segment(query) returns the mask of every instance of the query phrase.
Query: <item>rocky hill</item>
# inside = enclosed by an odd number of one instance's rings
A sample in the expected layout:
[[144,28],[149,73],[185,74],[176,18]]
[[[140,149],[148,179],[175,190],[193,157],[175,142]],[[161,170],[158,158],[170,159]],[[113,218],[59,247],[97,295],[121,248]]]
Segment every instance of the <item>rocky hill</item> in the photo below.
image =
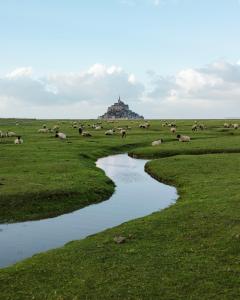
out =
[[100,119],[144,119],[144,117],[139,115],[136,113],[130,110],[128,105],[121,101],[120,97],[119,96],[118,102],[114,103],[112,106],[108,107],[107,112],[103,115],[98,118]]

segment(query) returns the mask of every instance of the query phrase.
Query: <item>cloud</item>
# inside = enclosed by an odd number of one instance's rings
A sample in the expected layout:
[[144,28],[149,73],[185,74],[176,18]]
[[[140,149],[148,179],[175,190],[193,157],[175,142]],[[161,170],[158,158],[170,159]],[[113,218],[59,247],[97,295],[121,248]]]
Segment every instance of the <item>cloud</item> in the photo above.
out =
[[[39,108],[44,108],[47,116],[57,114],[58,110],[62,116],[62,110],[60,106],[66,108],[65,115],[69,117],[74,113],[73,108],[81,104],[85,109],[79,111],[79,116],[84,117],[97,117],[96,113],[103,113],[107,105],[117,98],[119,94],[129,102],[133,102],[140,98],[144,90],[143,84],[138,82],[134,74],[130,74],[118,66],[107,66],[100,64],[95,64],[87,70],[78,73],[54,74],[42,77],[36,77],[31,67],[17,69],[0,78],[0,103],[2,114],[8,115],[13,113],[13,105],[15,112],[18,107],[17,116],[19,112],[23,113],[22,106],[29,111],[24,111],[24,116],[28,115],[31,110],[40,112]],[[52,113],[49,108],[54,109]],[[66,112],[68,109],[68,115]]]
[[33,67],[21,67],[23,68],[18,68],[6,75],[6,77],[10,79],[12,78],[12,79],[24,77],[31,77],[33,73],[32,68]]
[[181,70],[172,76],[161,76],[155,71],[147,71],[149,82],[142,83],[136,78],[135,74],[127,72],[122,68],[116,65],[108,66],[101,64],[95,64],[86,70],[76,73],[52,74],[40,77],[36,77],[31,67],[17,69],[0,78],[0,109],[1,117],[8,117],[75,118],[95,118],[105,112],[108,105],[112,104],[119,95],[129,104],[131,109],[149,118],[211,118],[240,117],[240,95],[240,64],[223,61],[218,61],[200,68],[188,68]]
[[[184,117],[192,117],[196,116],[203,117],[221,117],[236,116],[237,110],[240,111],[240,66],[238,62],[234,64],[224,61],[218,61],[202,68],[196,69],[190,68],[179,71],[175,76],[169,77],[164,77],[157,75],[153,72],[148,72],[152,88],[146,93],[145,97],[156,106],[167,108],[170,114],[174,114]],[[181,111],[184,106],[185,110]]]

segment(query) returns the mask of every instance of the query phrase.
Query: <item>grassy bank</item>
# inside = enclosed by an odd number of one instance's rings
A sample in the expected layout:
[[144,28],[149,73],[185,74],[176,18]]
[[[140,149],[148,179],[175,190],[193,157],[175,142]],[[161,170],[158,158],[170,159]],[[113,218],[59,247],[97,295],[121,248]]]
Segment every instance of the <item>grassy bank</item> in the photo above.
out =
[[[150,162],[147,166],[147,171],[155,177],[175,184],[178,188],[180,198],[176,204],[160,213],[155,213],[147,217],[126,223],[118,227],[85,239],[81,241],[72,242],[60,249],[54,250],[34,257],[0,272],[0,298],[5,299],[180,299],[237,299],[240,292],[240,251],[239,236],[240,232],[239,217],[240,206],[239,199],[239,176],[240,154],[219,154],[215,155],[187,156],[178,156]],[[117,245],[113,242],[113,237],[117,234],[131,237],[125,244]]]
[[[4,178],[9,175],[9,182],[16,182],[16,190],[5,178],[5,184],[0,186],[1,192],[1,208],[6,207],[5,218],[16,218],[7,197],[15,197],[13,202],[22,201],[21,218],[46,215],[60,207],[58,214],[65,210],[67,198],[63,193],[55,208],[47,206],[39,210],[35,206],[41,202],[48,186],[48,193],[54,191],[57,185],[60,193],[66,191],[75,191],[79,193],[77,206],[84,205],[85,195],[89,195],[89,202],[97,201],[97,191],[101,185],[103,198],[113,190],[113,183],[106,178],[101,170],[95,168],[94,161],[99,157],[113,153],[128,151],[134,156],[156,158],[146,165],[146,171],[159,180],[176,186],[180,197],[176,204],[161,212],[157,212],[149,216],[126,223],[80,241],[74,241],[59,249],[49,251],[35,256],[8,268],[0,270],[0,299],[22,299],[147,299],[238,299],[240,292],[240,224],[239,220],[240,204],[239,199],[240,131],[222,129],[223,121],[206,121],[207,130],[191,133],[191,121],[178,121],[178,133],[191,135],[191,143],[179,143],[167,128],[163,128],[160,121],[152,121],[149,129],[144,131],[138,128],[138,122],[127,123],[132,127],[126,140],[122,140],[118,135],[111,137],[104,136],[105,129],[114,126],[106,123],[100,132],[93,132],[93,137],[88,139],[80,138],[67,123],[61,124],[63,132],[67,132],[69,139],[66,143],[55,139],[50,135],[38,135],[35,130],[44,122],[36,121],[21,125],[27,143],[18,147],[8,140],[2,141],[0,146],[2,151],[1,161],[4,165]],[[32,212],[28,215],[28,195],[32,182],[42,182],[46,185],[42,187],[38,185],[31,191],[32,195],[40,194],[32,207]],[[113,242],[114,235],[122,235],[128,237],[126,243],[118,245]],[[163,137],[164,143],[157,147],[150,147],[151,141]],[[22,187],[21,176],[26,176],[22,197],[18,197],[18,189]],[[123,126],[126,122],[122,121],[115,126]],[[17,173],[13,170],[15,166],[20,166]],[[46,169],[44,176],[39,175]],[[74,209],[74,205],[70,204],[69,208]]]
[[[104,176],[103,172],[95,167],[95,161],[100,157],[116,153],[129,152],[132,156],[155,158],[178,154],[194,154],[210,152],[240,152],[240,135],[238,130],[223,130],[223,120],[210,120],[206,122],[207,130],[191,133],[191,127],[194,121],[177,121],[178,133],[190,134],[193,140],[190,144],[179,144],[176,140],[176,136],[170,133],[169,127],[162,127],[162,122],[158,120],[151,121],[149,129],[142,129],[138,127],[140,121],[118,121],[114,123],[102,122],[103,129],[96,131],[90,126],[97,121],[93,120],[78,121],[93,135],[89,138],[80,137],[77,129],[73,129],[71,121],[61,120],[18,120],[18,127],[15,120],[4,119],[0,121],[0,130],[4,132],[13,131],[22,136],[24,145],[13,145],[14,138],[0,138],[0,147],[1,151],[0,162],[1,166],[0,185],[0,223],[46,218],[59,215],[108,198],[113,191],[114,185]],[[62,132],[66,133],[68,137],[67,141],[61,141],[55,138],[53,133],[41,134],[37,132],[45,124],[49,129],[58,124]],[[121,139],[119,132],[112,136],[104,136],[105,131],[110,128],[117,127],[131,126],[126,139]],[[163,137],[164,144],[155,148],[150,146],[152,141]]]
[[[0,186],[0,223],[5,222],[10,222],[45,218],[54,216],[80,208],[86,205],[107,199],[113,192],[114,188],[114,184],[106,177],[102,171],[95,167],[95,161],[100,157],[115,153],[124,152],[149,140],[149,137],[144,139],[139,140],[137,135],[130,137],[123,141],[119,135],[112,137],[105,137],[104,131],[113,126],[106,123],[103,129],[99,133],[90,129],[93,135],[92,139],[79,136],[77,129],[71,128],[70,122],[59,122],[61,132],[67,133],[68,141],[62,141],[55,138],[53,133],[47,134],[40,134],[36,132],[44,123],[50,128],[56,123],[49,121],[36,121],[26,122],[22,121],[18,127],[4,120],[0,126],[0,130],[5,131],[9,130],[21,135],[24,141],[24,145],[13,145],[14,138],[4,138],[0,139],[0,144],[1,154],[0,161],[1,165]],[[88,124],[94,124],[90,120]]]

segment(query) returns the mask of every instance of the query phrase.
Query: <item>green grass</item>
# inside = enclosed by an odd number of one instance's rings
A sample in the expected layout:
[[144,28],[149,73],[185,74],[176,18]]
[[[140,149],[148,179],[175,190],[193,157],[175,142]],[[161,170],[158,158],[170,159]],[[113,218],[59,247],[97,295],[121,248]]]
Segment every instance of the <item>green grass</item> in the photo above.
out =
[[[86,140],[73,133],[69,143],[63,143],[50,137],[42,136],[39,142],[35,129],[39,127],[40,122],[34,121],[24,128],[26,136],[26,144],[17,146],[8,143],[0,145],[5,154],[0,157],[4,164],[4,179],[9,173],[9,180],[25,178],[34,182],[48,182],[48,194],[58,186],[58,192],[66,190],[79,192],[89,193],[90,201],[97,201],[94,195],[100,184],[107,195],[113,191],[113,184],[94,165],[94,160],[101,156],[129,150],[133,156],[159,158],[151,161],[146,165],[146,171],[159,180],[176,186],[180,197],[175,205],[146,217],[126,223],[80,241],[74,241],[61,248],[37,255],[0,271],[0,299],[134,299],[238,299],[240,292],[240,203],[239,199],[240,185],[239,169],[240,163],[240,132],[231,130],[226,131],[222,130],[223,121],[210,120],[206,122],[208,130],[191,134],[191,121],[178,121],[178,132],[189,134],[194,139],[189,143],[178,143],[166,128],[162,128],[159,121],[152,121],[150,129],[146,132],[137,128],[137,123],[131,123],[133,127],[126,140],[122,141],[119,136],[107,138],[100,132],[94,133],[93,138]],[[17,181],[16,190],[12,191],[11,186],[0,186],[4,191],[1,195],[1,209],[2,203],[6,206],[5,219],[8,214],[8,197],[13,197],[13,202],[17,202],[17,187],[22,185]],[[130,236],[125,244],[118,245],[113,242],[114,235]],[[166,142],[157,148],[149,147],[150,142],[160,137]],[[31,192],[40,196],[35,202],[40,202],[41,196],[47,190],[41,187],[36,187]],[[88,186],[83,187],[83,178],[87,179],[90,173],[94,187],[88,190]],[[24,195],[29,195],[29,185],[23,188],[22,205],[24,205]],[[44,173],[43,178],[39,179],[38,173],[39,167]],[[34,174],[22,174],[23,167]],[[15,163],[7,164],[10,157],[15,157]],[[60,167],[55,159],[60,158],[64,166]],[[60,201],[63,205],[69,197],[63,196]],[[65,123],[64,132],[73,130]],[[59,181],[66,175],[65,187]],[[21,166],[16,174],[14,168],[17,164]],[[83,203],[84,196],[80,193],[79,202]],[[47,153],[47,161],[43,159],[42,153]],[[48,209],[46,200],[45,214],[53,209]],[[67,181],[74,174],[71,184]],[[36,210],[34,215],[43,213]],[[35,154],[39,159],[34,162]],[[216,153],[200,155],[205,153]]]

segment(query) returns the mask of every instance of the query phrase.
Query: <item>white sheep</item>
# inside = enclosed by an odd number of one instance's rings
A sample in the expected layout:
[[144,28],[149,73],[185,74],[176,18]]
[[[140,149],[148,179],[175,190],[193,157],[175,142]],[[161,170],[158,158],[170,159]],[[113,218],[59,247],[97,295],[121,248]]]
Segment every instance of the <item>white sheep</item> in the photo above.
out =
[[89,132],[85,131],[83,131],[81,135],[85,137],[91,137],[92,136]]
[[239,127],[239,124],[235,123],[234,125],[233,123],[233,128],[236,129],[240,128]]
[[46,128],[42,128],[38,130],[38,133],[46,133],[50,131]]
[[144,128],[145,129],[150,127],[150,124],[147,122],[144,123],[139,125],[139,128]]
[[67,138],[66,134],[56,131],[56,133],[55,137],[57,137],[61,139],[62,140],[66,139]]
[[103,128],[101,126],[97,126],[96,125],[95,130],[101,130]]
[[170,129],[171,133],[176,133],[176,127],[171,127]]
[[197,131],[198,127],[197,123],[196,125],[195,123],[192,127],[192,131]]
[[157,140],[152,142],[152,146],[158,146],[159,145],[164,141],[161,139]]
[[191,140],[189,136],[181,135],[177,135],[177,140],[178,138],[179,142],[190,142],[190,140]]
[[15,138],[14,144],[23,144],[23,139],[22,141],[21,136],[18,136],[16,140]]
[[230,128],[230,127],[229,123],[224,123],[224,128]]
[[16,133],[14,132],[7,132],[6,135],[8,137],[15,137],[16,135]]
[[114,134],[114,130],[112,129],[108,130],[105,132],[105,135],[113,135]]

